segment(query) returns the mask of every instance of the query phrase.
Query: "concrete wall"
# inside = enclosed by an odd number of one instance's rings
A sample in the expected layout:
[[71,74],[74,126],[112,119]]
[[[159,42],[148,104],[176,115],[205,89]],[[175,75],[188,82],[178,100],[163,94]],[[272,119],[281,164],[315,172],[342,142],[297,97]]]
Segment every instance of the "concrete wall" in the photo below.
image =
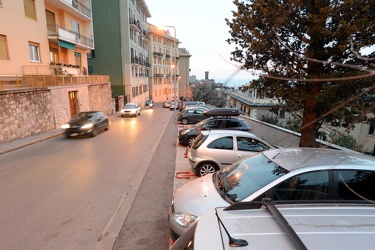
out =
[[62,86],[45,88],[5,91],[0,91],[0,143],[17,139],[50,130],[59,128],[71,118],[69,102],[69,92],[74,91],[78,93],[78,112],[92,110],[97,110],[102,111],[108,115],[115,113],[114,104],[114,100],[111,96],[111,86],[109,82],[108,83]]

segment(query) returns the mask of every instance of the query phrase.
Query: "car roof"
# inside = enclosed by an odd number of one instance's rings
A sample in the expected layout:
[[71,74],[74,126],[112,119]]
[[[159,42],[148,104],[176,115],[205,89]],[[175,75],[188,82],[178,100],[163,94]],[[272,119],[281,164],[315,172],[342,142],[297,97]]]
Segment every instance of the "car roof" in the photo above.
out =
[[[251,249],[305,249],[292,245],[300,242],[294,238],[290,238],[291,234],[286,231],[290,228],[296,232],[298,237],[307,249],[352,249],[360,247],[362,249],[370,249],[374,246],[375,240],[375,227],[373,226],[375,222],[375,205],[353,204],[339,204],[335,203],[327,204],[316,204],[306,204],[276,205],[275,207],[281,214],[277,217],[273,215],[273,209],[263,206],[260,208],[236,210],[227,210],[227,208],[208,209],[205,214],[200,217],[196,229],[194,246],[198,249],[222,249],[223,245],[228,246],[229,240],[225,230],[235,239],[247,241]],[[283,224],[279,222],[279,217],[285,217],[287,228],[283,228]],[[219,217],[221,222],[217,221]]]
[[240,136],[244,136],[251,137],[259,139],[256,135],[253,134],[246,131],[235,130],[221,129],[215,129],[213,130],[205,130],[201,131],[202,134],[207,135],[222,135],[226,136],[227,135]]
[[362,154],[355,151],[345,151],[332,149],[322,148],[306,148],[296,147],[294,148],[285,148],[269,150],[262,152],[265,156],[274,162],[278,165],[290,171],[300,168],[311,166],[338,165],[346,165],[367,166],[375,170],[375,157]]

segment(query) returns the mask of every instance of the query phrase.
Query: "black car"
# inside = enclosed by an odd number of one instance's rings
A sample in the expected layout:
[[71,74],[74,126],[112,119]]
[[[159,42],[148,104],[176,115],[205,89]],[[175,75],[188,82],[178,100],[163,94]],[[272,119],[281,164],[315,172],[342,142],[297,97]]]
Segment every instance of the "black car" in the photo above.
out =
[[234,130],[238,130],[251,132],[251,128],[243,119],[234,117],[210,117],[196,124],[192,128],[184,129],[180,130],[178,134],[179,144],[185,146],[191,146],[191,144],[197,135],[199,135],[200,131],[205,130],[223,129]]
[[81,112],[77,114],[73,117],[71,119],[67,124],[64,124],[60,127],[65,130],[66,137],[77,136],[90,135],[94,138],[100,131],[109,130],[109,120],[107,116],[103,112],[97,111],[89,111],[87,112]]

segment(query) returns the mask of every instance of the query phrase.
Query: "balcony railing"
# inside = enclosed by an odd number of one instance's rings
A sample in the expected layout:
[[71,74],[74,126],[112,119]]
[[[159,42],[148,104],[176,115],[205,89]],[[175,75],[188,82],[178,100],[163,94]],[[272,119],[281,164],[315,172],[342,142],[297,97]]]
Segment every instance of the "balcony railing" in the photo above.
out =
[[0,76],[0,91],[11,90],[15,90],[35,88],[39,88],[57,86],[77,85],[82,84],[94,84],[99,83],[110,82],[110,77],[107,75],[83,75],[79,76],[65,75],[27,75],[20,76],[17,75],[13,76]]
[[48,35],[49,36],[57,36],[57,39],[62,39],[62,40],[70,42],[79,46],[82,46],[90,49],[94,49],[93,40],[93,39],[87,37],[81,34],[71,30],[63,28],[58,25],[47,25]]
[[131,63],[134,64],[136,64],[147,67],[150,67],[150,65],[148,61],[148,60],[141,59],[137,57],[132,57],[131,59]]
[[153,54],[154,56],[163,57],[163,53],[157,52],[153,52]]

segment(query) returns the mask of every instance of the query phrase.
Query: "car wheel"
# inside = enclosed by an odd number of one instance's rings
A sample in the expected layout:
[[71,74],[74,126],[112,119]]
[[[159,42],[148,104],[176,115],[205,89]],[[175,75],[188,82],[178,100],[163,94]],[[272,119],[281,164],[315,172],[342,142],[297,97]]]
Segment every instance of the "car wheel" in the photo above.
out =
[[190,148],[193,142],[196,137],[194,136],[190,136],[188,139],[188,145]]
[[186,125],[187,123],[188,125],[188,119],[187,118],[183,118],[182,120],[182,124]]
[[107,123],[105,129],[105,131],[108,131],[109,129],[109,123]]
[[98,132],[96,128],[93,128],[92,135],[91,133],[92,137],[94,137],[98,135]]
[[199,166],[199,176],[204,176],[210,173],[213,173],[217,171],[217,170],[216,166],[212,163],[204,163]]

